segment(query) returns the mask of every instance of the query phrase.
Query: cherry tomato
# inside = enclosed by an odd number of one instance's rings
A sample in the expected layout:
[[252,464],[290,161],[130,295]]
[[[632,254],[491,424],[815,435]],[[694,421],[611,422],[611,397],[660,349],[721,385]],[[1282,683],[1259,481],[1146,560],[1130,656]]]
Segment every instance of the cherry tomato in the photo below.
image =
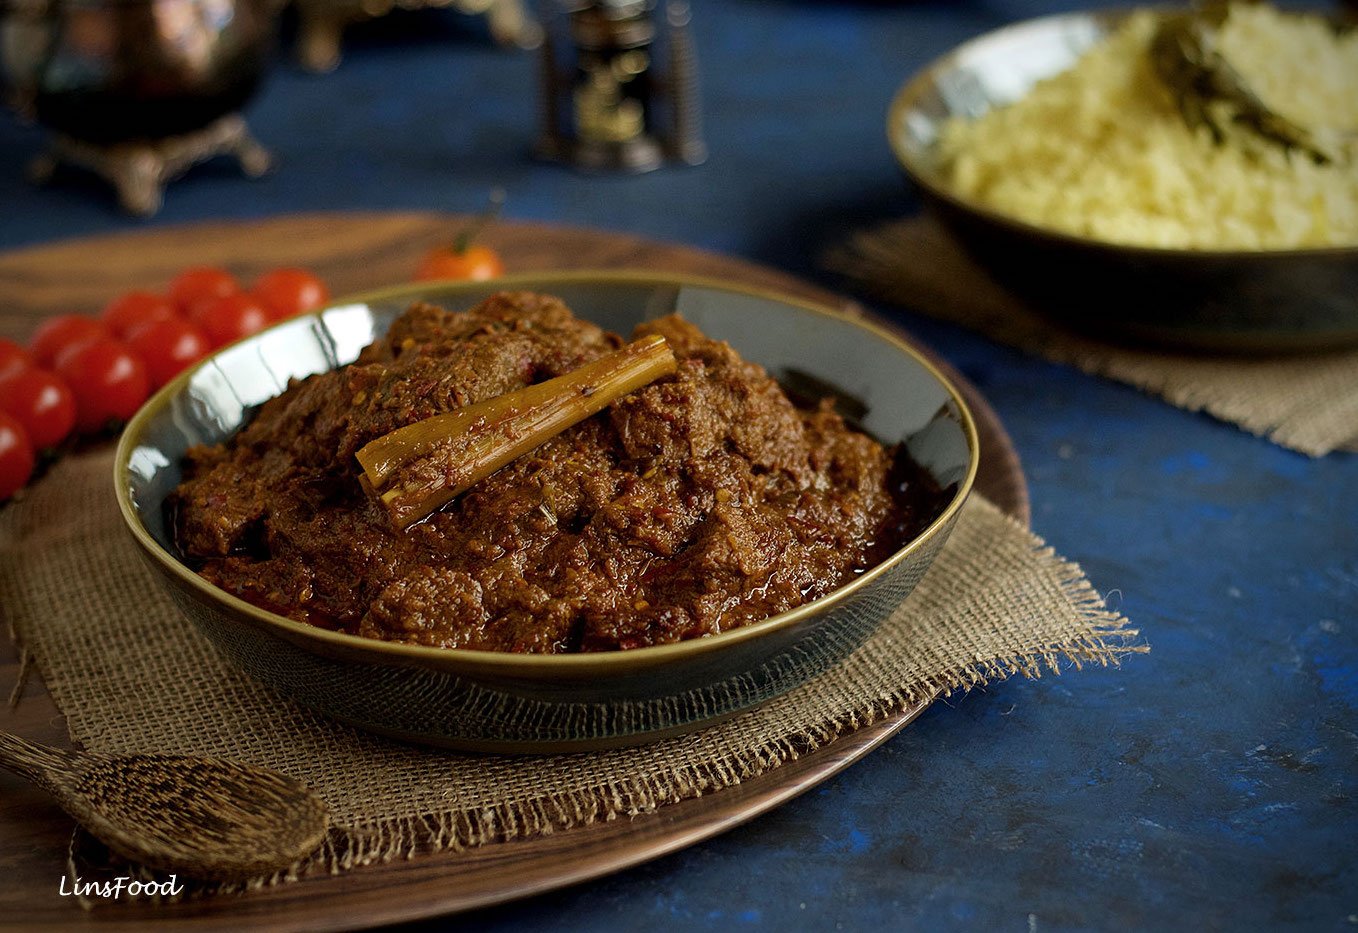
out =
[[24,486],[32,475],[35,461],[34,450],[21,424],[11,416],[0,412],[0,500],[7,499]]
[[51,369],[58,358],[68,350],[109,336],[104,326],[94,319],[77,315],[60,315],[48,319],[39,326],[30,342],[29,349],[35,363],[41,367]]
[[145,400],[149,393],[149,379],[145,365],[124,343],[110,339],[103,339],[73,349],[62,356],[57,365],[57,374],[67,382],[75,397],[77,409],[77,426],[83,433],[104,430],[112,421],[123,421],[130,417]]
[[64,440],[74,426],[76,415],[76,405],[71,391],[64,382],[45,370],[27,369],[0,381],[0,409],[21,423],[33,447],[39,450],[54,446]]
[[136,331],[128,340],[129,347],[144,362],[153,385],[157,387],[164,385],[185,368],[206,356],[211,351],[211,345],[206,335],[200,330],[182,319],[175,318],[152,323]]
[[245,293],[237,293],[220,299],[201,312],[196,321],[214,346],[221,346],[259,331],[273,322],[269,311],[257,298]]
[[238,283],[229,273],[219,268],[202,266],[190,268],[180,273],[170,284],[168,290],[169,299],[183,313],[193,318],[218,300],[240,291]]
[[100,319],[110,332],[121,339],[125,339],[138,329],[154,322],[176,317],[178,312],[175,306],[169,299],[148,291],[136,290],[124,294],[107,305],[101,313]]
[[32,367],[33,363],[27,352],[18,344],[8,339],[0,338],[0,381],[21,371]]
[[281,320],[314,310],[322,306],[329,298],[328,290],[322,281],[307,270],[296,268],[280,268],[271,271],[260,277],[252,289],[252,294],[270,309],[275,320]]
[[504,268],[498,253],[488,247],[473,243],[462,250],[446,247],[435,248],[426,255],[416,274],[417,280],[461,280],[482,281],[503,276]]

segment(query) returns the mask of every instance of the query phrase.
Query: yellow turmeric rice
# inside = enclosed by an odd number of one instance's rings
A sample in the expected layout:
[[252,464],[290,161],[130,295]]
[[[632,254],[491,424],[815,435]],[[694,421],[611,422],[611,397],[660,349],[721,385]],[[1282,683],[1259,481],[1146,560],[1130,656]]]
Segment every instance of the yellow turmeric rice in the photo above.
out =
[[[1150,64],[1147,48],[1158,22],[1156,13],[1140,10],[1080,58],[1071,69],[1037,84],[1022,99],[970,121],[954,117],[945,124],[940,139],[940,164],[947,182],[962,197],[1032,224],[1112,242],[1170,248],[1261,250],[1358,244],[1358,144],[1340,143],[1340,158],[1318,165],[1309,155],[1266,142],[1243,146],[1234,134],[1218,145],[1206,127],[1189,128]],[[1218,49],[1268,107],[1302,125],[1329,133],[1358,129],[1358,30],[1338,35],[1317,17],[1282,13],[1267,5],[1236,5],[1218,32]]]

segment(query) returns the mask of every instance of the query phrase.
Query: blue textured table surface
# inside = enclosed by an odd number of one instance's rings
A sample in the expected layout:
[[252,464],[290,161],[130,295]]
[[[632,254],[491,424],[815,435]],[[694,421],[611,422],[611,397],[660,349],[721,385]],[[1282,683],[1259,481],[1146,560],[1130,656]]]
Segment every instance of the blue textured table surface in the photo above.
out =
[[[1035,527],[1140,626],[1153,651],[1114,668],[1003,683],[940,703],[878,752],[804,797],[712,841],[604,880],[465,917],[483,929],[952,928],[1201,927],[1358,927],[1358,459],[1344,454],[1315,461],[1122,387],[1016,354],[975,335],[888,310],[962,369],[988,397],[1011,430],[1031,481]],[[816,279],[815,255],[851,228],[913,210],[883,141],[883,112],[903,77],[961,40],[1005,22],[1068,6],[1041,2],[815,3],[786,0],[697,0],[694,13],[711,158],[705,166],[632,178],[588,178],[530,160],[536,93],[533,56],[494,49],[478,22],[448,13],[404,14],[353,30],[338,72],[315,78],[283,64],[248,113],[258,136],[281,156],[281,170],[259,182],[244,181],[230,164],[205,166],[172,187],[157,223],[335,208],[477,208],[492,184],[508,188],[510,217],[600,226],[724,250]],[[21,181],[23,164],[41,145],[39,132],[0,116],[0,248],[139,226],[118,214],[102,185],[71,172],[40,192]]]

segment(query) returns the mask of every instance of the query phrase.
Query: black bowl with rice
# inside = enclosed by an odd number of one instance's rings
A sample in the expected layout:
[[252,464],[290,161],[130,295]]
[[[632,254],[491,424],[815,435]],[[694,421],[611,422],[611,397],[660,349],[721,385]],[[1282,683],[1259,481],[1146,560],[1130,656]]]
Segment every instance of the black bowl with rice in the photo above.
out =
[[1317,17],[1280,14],[1265,5],[1234,10],[1219,32],[1221,51],[1271,106],[1311,125],[1325,119],[1335,155],[1326,161],[1239,133],[1218,142],[1206,126],[1190,127],[1149,62],[1148,47],[1162,13],[1146,10],[1066,14],[1019,23],[970,41],[925,69],[899,92],[888,115],[888,137],[901,165],[946,227],[996,278],[1035,308],[1086,329],[1178,349],[1278,352],[1358,344],[1358,144],[1342,133],[1358,123],[1358,38]]

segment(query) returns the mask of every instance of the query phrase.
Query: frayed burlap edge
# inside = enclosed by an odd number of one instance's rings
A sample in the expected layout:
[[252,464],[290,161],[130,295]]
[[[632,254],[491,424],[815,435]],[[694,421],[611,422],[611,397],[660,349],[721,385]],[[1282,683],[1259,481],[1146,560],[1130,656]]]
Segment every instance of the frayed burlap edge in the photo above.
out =
[[[947,544],[909,602],[863,647],[810,685],[704,732],[598,759],[589,780],[563,792],[547,782],[471,797],[441,809],[427,801],[411,814],[348,814],[316,854],[281,873],[239,885],[190,887],[190,894],[249,889],[368,864],[548,834],[609,820],[639,818],[668,805],[733,787],[919,703],[1018,674],[1034,677],[1072,667],[1117,665],[1123,656],[1148,650],[1126,619],[1106,606],[1076,564],[1064,560],[1026,528],[977,495],[972,497]],[[240,710],[277,709],[284,722],[334,744],[316,747],[327,755],[377,741],[298,709],[226,664],[202,635],[182,620],[166,599],[154,591],[113,506],[102,497],[112,460],[107,451],[69,457],[20,501],[0,511],[0,590],[7,629],[68,719],[72,739],[98,752],[147,751],[145,735],[158,735],[153,722],[128,719],[123,707],[90,702],[127,678],[128,700],[138,710],[159,686],[141,682],[168,653],[213,680],[202,698],[240,696]],[[122,658],[124,663],[106,670],[79,666],[91,622],[105,635],[96,658]],[[253,754],[248,732],[214,736],[206,751],[226,757]],[[397,770],[405,759],[424,769],[423,751],[394,743],[379,759]],[[190,742],[159,749],[183,753],[201,745],[196,730]],[[108,733],[118,722],[137,734]],[[538,774],[551,774],[555,763],[544,760]],[[429,763],[442,773],[445,762]]]
[[1337,450],[1358,450],[1358,350],[1269,358],[1190,355],[1118,346],[1072,332],[1024,307],[963,253],[935,223],[921,216],[865,229],[825,255],[822,265],[847,277],[858,288],[872,297],[958,324],[1035,355],[1099,376],[1128,384],[1186,410],[1205,413],[1283,446],[1317,458]]
[[[188,882],[181,898],[245,892],[318,875],[333,875],[361,866],[563,832],[604,821],[643,817],[662,807],[717,792],[763,774],[829,744],[840,737],[901,713],[914,704],[972,690],[1017,674],[1031,679],[1091,665],[1118,666],[1124,657],[1149,651],[1127,619],[1109,608],[1076,564],[1059,558],[1054,549],[1035,539],[1033,547],[1039,559],[1059,561],[1062,591],[1086,629],[1069,642],[1044,644],[947,668],[880,701],[832,716],[820,726],[756,746],[726,762],[687,763],[673,773],[673,787],[664,790],[640,778],[624,778],[588,793],[547,793],[525,806],[522,801],[476,810],[425,814],[418,817],[387,818],[350,826],[334,826],[317,852],[284,871],[239,883]],[[73,878],[91,867],[90,855],[81,853],[98,844],[74,834],[67,866]],[[156,874],[103,853],[96,867],[149,880]],[[21,633],[10,623],[7,630],[29,665],[48,683],[41,660],[25,650]],[[1021,524],[1006,516],[1001,516],[1016,532],[1031,535]]]

